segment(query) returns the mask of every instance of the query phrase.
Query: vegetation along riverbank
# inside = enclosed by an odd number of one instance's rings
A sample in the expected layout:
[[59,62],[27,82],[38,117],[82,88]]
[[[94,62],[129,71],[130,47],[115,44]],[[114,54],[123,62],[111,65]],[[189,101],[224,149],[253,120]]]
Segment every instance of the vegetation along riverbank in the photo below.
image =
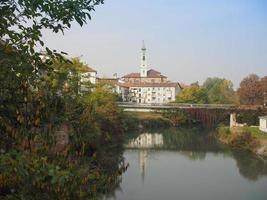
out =
[[227,126],[221,126],[217,128],[217,137],[221,143],[231,146],[231,148],[241,150],[247,151],[263,156],[267,156],[267,134],[264,133],[257,128],[259,127],[233,127],[231,128]]

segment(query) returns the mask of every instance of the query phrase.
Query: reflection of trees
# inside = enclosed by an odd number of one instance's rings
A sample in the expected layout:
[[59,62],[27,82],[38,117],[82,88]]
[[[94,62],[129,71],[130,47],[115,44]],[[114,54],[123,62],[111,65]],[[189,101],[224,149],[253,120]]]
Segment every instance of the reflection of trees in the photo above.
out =
[[[134,134],[128,135],[128,143],[126,146],[129,148],[146,148],[157,149],[176,150],[181,151],[180,153],[185,156],[192,160],[203,160],[206,156],[206,152],[212,152],[217,153],[223,151],[221,146],[217,142],[213,134],[206,130],[200,129],[191,129],[175,128],[170,129],[165,129],[161,131],[157,130],[154,133],[153,130],[147,131],[150,133],[144,133],[140,134],[136,133]],[[151,139],[142,137],[149,136],[151,137]],[[159,138],[156,140],[152,138]]]
[[217,152],[222,151],[222,149],[218,143],[216,141],[213,135],[208,132],[209,131],[194,129],[172,129],[164,131],[163,135],[164,139],[164,148],[172,150],[190,151],[197,152]]
[[[239,171],[242,176],[250,180],[254,181],[258,180],[261,176],[267,176],[267,160],[265,160],[252,154],[245,152],[232,152],[218,143],[213,134],[207,131],[198,129],[184,129],[180,128],[178,129],[169,129],[161,131],[157,130],[159,132],[163,135],[163,145],[154,147],[152,148],[160,149],[173,150],[180,151],[180,154],[185,156],[191,160],[204,160],[207,152],[222,153],[231,157],[236,160]],[[131,138],[136,138],[139,136],[135,134]]]
[[113,184],[109,191],[104,195],[99,195],[99,199],[109,199],[113,198],[111,199],[116,199],[116,192],[118,191],[122,192],[122,189],[120,185],[122,180],[122,177],[119,177],[118,182],[117,180],[116,184]]
[[267,176],[267,160],[265,160],[257,156],[243,152],[233,152],[233,156],[237,163],[237,166],[239,169],[240,174],[244,177],[250,180],[255,181],[259,179],[259,178],[263,176]]

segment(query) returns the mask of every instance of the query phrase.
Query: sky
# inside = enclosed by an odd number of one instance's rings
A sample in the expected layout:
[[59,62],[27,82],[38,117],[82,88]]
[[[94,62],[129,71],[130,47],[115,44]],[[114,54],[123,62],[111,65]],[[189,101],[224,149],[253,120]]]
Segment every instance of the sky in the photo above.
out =
[[105,0],[105,4],[96,7],[96,11],[92,15],[92,20],[82,27],[77,24],[73,24],[72,28],[63,34],[54,34],[48,31],[44,31],[44,40],[50,48],[67,52],[70,57],[77,57],[98,71],[98,77],[111,77],[115,72],[120,76],[132,72],[139,72],[140,59],[142,40],[144,40],[147,48],[148,67],[159,71],[171,80],[188,84],[198,81],[202,83],[208,77],[219,77],[231,80],[237,88],[242,78],[254,72],[261,77],[267,75],[267,0],[142,0]]

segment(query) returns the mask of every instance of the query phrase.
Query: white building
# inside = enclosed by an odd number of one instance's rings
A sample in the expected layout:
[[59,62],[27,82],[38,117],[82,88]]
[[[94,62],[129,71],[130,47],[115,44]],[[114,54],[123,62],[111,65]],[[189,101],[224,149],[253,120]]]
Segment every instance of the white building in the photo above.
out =
[[93,84],[96,84],[96,79],[97,71],[89,67],[86,67],[82,69],[81,80],[81,82],[88,82],[88,81]]
[[117,91],[121,96],[124,102],[125,101],[139,103],[167,103],[175,100],[176,94],[181,91],[181,86],[177,83],[169,81],[166,76],[163,75],[159,72],[153,69],[148,70],[147,64],[146,49],[144,43],[141,52],[141,56],[140,73],[131,73],[126,75],[122,77],[118,83],[118,87]]
[[267,133],[267,116],[263,116],[259,117],[260,122],[259,125],[259,129],[262,131]]

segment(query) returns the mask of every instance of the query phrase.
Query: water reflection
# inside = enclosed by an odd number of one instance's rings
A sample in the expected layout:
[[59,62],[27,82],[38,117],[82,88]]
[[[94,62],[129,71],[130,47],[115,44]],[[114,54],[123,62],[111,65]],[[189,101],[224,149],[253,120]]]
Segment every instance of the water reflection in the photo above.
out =
[[163,136],[162,134],[154,133],[142,133],[138,137],[129,140],[128,145],[126,145],[126,147],[131,148],[151,148],[162,147],[164,143],[163,140]]
[[256,181],[260,179],[261,177],[266,176],[267,176],[267,159],[254,155],[247,155],[246,153],[242,152],[232,152],[232,155],[233,157],[236,161],[237,166],[239,170],[239,172],[242,176],[251,181]]
[[217,199],[221,200],[228,199],[243,200],[258,199],[267,200],[267,193],[266,189],[267,183],[267,160],[258,157],[247,153],[234,152],[218,143],[209,131],[193,129],[170,129],[168,130],[145,132],[138,134],[129,134],[124,155],[127,162],[131,165],[122,177],[122,181],[113,192],[103,198],[109,200],[140,199],[152,200],[171,199],[201,199],[210,200]]
[[267,160],[248,153],[231,151],[230,149],[223,146],[216,140],[213,133],[206,130],[186,129],[167,129],[169,130],[164,130],[160,133],[156,132],[149,132],[141,133],[138,135],[132,135],[129,139],[126,145],[126,148],[131,149],[138,149],[138,161],[140,173],[143,181],[145,177],[148,163],[148,159],[152,154],[152,152],[158,150],[158,151],[167,150],[175,151],[190,160],[200,160],[205,161],[207,153],[211,153],[214,155],[222,155],[225,157],[229,157],[234,159],[241,175],[247,179],[251,181],[255,181],[263,176],[267,176]]

